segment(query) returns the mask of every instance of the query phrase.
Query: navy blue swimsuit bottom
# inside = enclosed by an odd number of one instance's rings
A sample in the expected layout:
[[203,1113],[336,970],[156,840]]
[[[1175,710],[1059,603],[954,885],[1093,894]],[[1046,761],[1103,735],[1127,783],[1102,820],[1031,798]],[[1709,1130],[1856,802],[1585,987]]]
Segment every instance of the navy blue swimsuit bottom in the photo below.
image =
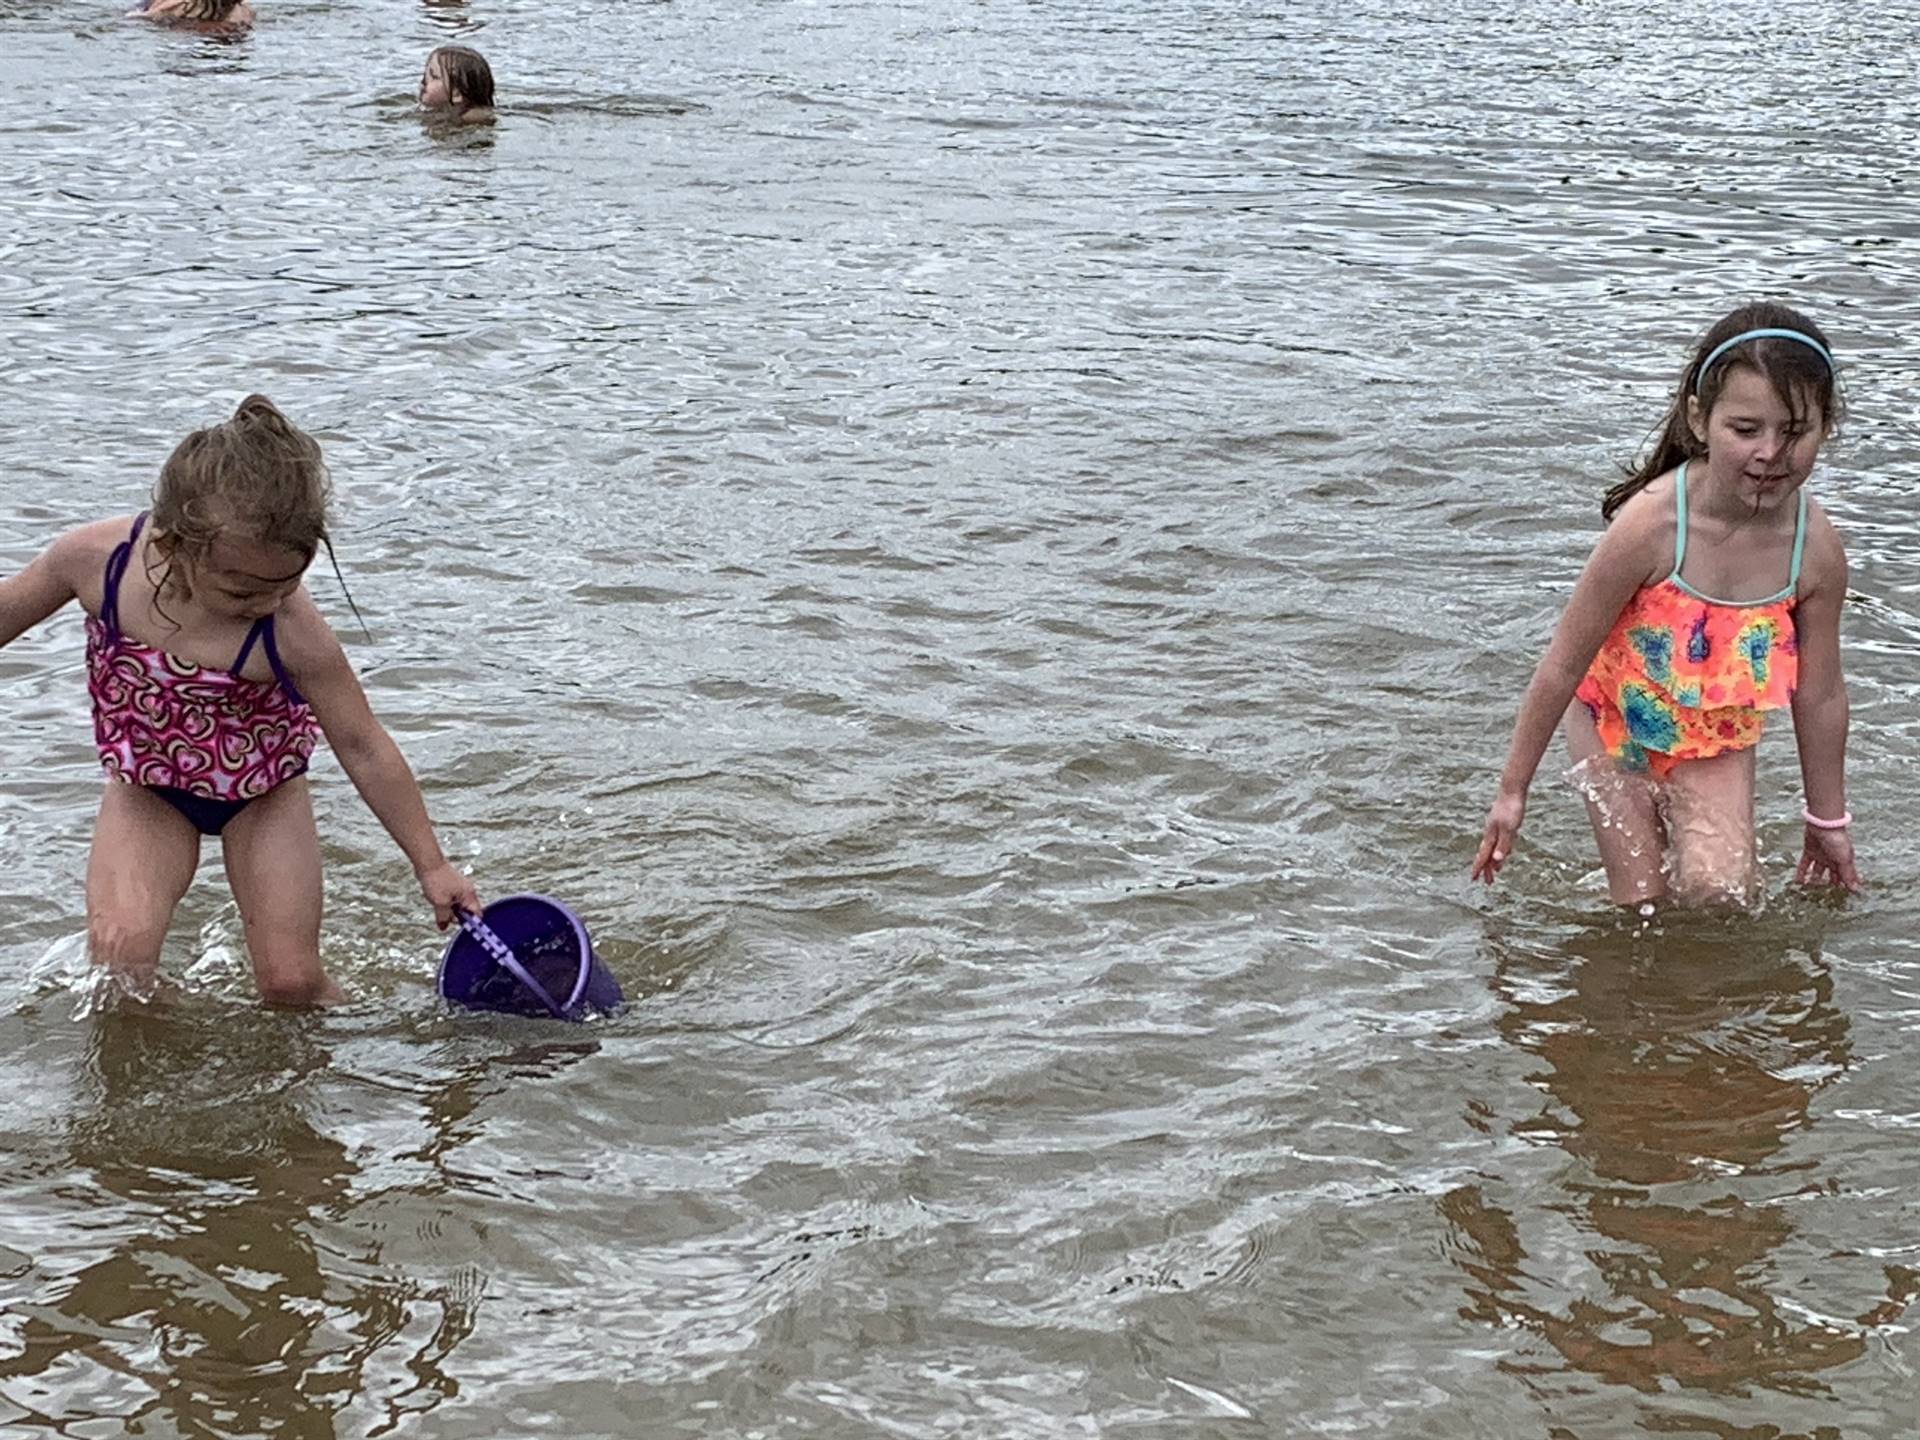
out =
[[[189,791],[172,787],[150,785],[145,788],[171,806],[192,824],[204,836],[218,836],[227,824],[260,796],[237,800],[222,800],[201,796]],[[291,775],[286,777],[280,783],[296,777]],[[306,773],[304,768],[296,774]]]

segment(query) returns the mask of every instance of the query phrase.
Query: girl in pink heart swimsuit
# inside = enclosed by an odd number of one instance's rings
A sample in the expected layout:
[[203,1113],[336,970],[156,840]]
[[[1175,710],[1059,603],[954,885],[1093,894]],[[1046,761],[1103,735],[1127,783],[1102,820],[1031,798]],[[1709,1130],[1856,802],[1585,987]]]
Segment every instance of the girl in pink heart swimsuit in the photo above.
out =
[[323,734],[353,783],[412,863],[424,895],[444,928],[458,907],[480,908],[472,883],[444,859],[411,768],[373,712],[337,640],[301,581],[327,534],[328,477],[318,446],[263,396],[250,396],[229,421],[188,435],[163,466],[150,510],[82,526],[61,536],[21,572],[0,581],[0,647],[76,598],[86,611],[87,663],[96,744],[107,776],[86,876],[89,937],[93,959],[143,990],[150,986],[174,908],[194,876],[203,837],[219,838],[259,990],[270,1002],[311,1005],[344,998],[320,962],[321,863],[306,773],[316,742]]
[[[104,767],[111,777],[144,786],[178,810],[202,835],[216,836],[254,800],[305,771],[321,729],[279,657],[273,614],[255,620],[231,665],[219,670],[179,660],[164,649],[132,639],[119,626],[119,590],[149,514],[142,511],[106,563],[100,612],[86,621],[88,674],[96,742]],[[273,676],[265,682],[245,678],[256,645],[266,657]]]

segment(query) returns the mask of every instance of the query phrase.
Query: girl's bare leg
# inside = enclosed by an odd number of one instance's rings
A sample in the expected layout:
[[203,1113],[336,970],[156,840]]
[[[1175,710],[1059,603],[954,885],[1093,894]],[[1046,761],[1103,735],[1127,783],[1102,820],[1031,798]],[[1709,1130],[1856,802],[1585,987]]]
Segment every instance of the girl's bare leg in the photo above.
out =
[[199,858],[200,832],[176,810],[144,787],[110,779],[105,786],[91,846],[86,881],[89,947],[92,960],[129,984],[136,994],[149,994],[155,979],[161,950],[174,910],[193,878]]
[[1749,748],[1708,758],[1679,762],[1667,782],[1668,826],[1673,848],[1672,881],[1676,900],[1687,905],[1747,905],[1753,901],[1758,879],[1755,833],[1755,749]]
[[268,1003],[298,1006],[339,1003],[346,995],[325,972],[318,953],[322,911],[322,867],[308,781],[302,776],[287,781],[246,807],[225,826],[221,836],[227,876],[243,920],[246,942],[260,994]]
[[1656,800],[1655,785],[1647,775],[1622,770],[1606,751],[1585,705],[1577,700],[1566,711],[1565,727],[1575,780],[1583,792],[1613,903],[1635,907],[1663,900],[1668,888],[1664,867],[1666,838]]

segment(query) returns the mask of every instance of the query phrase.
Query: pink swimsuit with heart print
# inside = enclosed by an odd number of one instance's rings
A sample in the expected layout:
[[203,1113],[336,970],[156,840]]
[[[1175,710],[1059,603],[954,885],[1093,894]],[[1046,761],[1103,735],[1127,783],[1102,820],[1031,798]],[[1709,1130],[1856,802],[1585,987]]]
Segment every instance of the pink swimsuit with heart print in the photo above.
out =
[[[147,515],[142,514],[108,560],[100,616],[87,618],[87,663],[96,742],[104,767],[115,779],[241,806],[305,771],[320,732],[315,718],[284,669],[277,650],[271,615],[256,621],[231,667],[224,671],[186,661],[126,636],[119,627],[118,592]],[[240,674],[256,643],[263,645],[275,679],[255,682]]]

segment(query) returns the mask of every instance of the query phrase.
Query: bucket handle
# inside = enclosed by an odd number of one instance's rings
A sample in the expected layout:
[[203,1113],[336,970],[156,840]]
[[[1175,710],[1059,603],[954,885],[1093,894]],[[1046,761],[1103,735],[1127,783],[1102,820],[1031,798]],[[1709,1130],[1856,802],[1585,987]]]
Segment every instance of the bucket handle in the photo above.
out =
[[558,1005],[540,982],[520,964],[510,947],[477,915],[462,907],[455,907],[455,913],[461,927],[503,967],[525,986],[558,1018],[566,1018],[566,1011]]

